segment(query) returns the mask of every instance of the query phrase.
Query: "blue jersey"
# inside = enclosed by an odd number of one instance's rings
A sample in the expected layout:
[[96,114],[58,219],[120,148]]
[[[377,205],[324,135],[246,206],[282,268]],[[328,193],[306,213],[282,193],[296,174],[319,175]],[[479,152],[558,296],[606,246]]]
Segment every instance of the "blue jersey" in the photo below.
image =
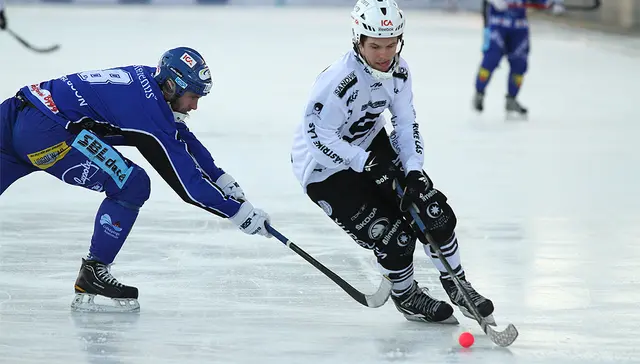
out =
[[230,217],[236,214],[242,202],[226,196],[215,182],[225,171],[216,166],[210,154],[183,122],[176,121],[172,112],[153,76],[155,68],[136,65],[112,69],[82,72],[65,76],[38,84],[23,87],[21,91],[28,100],[42,112],[70,130],[75,126],[91,124],[91,130],[113,145],[126,145],[136,147],[162,177],[183,200],[223,217]]
[[485,27],[494,27],[520,29],[524,29],[529,27],[527,16],[527,11],[524,4],[539,4],[543,5],[547,3],[547,0],[509,0],[505,1],[509,4],[509,9],[502,11],[496,9],[489,1],[485,0],[483,2],[483,15]]

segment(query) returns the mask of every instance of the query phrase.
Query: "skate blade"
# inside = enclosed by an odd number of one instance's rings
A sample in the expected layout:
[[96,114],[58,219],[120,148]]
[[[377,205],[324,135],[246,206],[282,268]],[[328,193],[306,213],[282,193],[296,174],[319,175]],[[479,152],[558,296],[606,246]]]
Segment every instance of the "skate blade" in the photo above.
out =
[[457,325],[460,323],[457,319],[453,314],[448,318],[444,320],[440,321],[431,321],[427,319],[422,315],[414,315],[404,314],[405,318],[409,321],[420,322],[424,323],[437,324],[453,325]]
[[110,298],[112,305],[96,303],[95,301],[96,295],[81,293],[77,293],[71,304],[71,310],[78,312],[94,312],[117,313],[135,312],[139,311],[140,307],[137,299]]
[[[474,316],[469,312],[467,308],[462,306],[458,306],[458,307],[465,317],[475,320],[476,320]],[[492,314],[489,315],[483,318],[487,324],[493,326],[497,326],[497,325],[494,318]]]
[[513,111],[507,111],[505,115],[505,120],[508,121],[527,121],[528,117],[527,113],[521,113]]

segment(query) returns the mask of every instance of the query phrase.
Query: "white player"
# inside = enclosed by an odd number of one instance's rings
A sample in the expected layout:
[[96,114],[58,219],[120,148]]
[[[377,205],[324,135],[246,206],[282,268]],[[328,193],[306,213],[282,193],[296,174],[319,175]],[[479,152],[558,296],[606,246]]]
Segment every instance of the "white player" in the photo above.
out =
[[[392,299],[398,310],[409,320],[444,323],[457,323],[452,306],[429,295],[427,289],[419,287],[414,279],[413,256],[416,238],[424,244],[424,250],[440,272],[440,280],[451,301],[466,315],[470,316],[462,296],[442,263],[429,247],[424,235],[412,229],[413,220],[407,212],[409,206],[415,206],[431,235],[440,247],[453,271],[463,282],[480,314],[492,322],[493,303],[478,293],[468,282],[461,264],[457,238],[455,234],[456,218],[444,194],[434,188],[430,178],[422,170],[424,161],[422,140],[413,105],[412,78],[408,65],[400,56],[404,41],[405,16],[393,0],[358,0],[352,12],[353,49],[331,65],[319,75],[312,89],[303,119],[296,132],[291,156],[295,175],[310,198],[359,245],[374,252],[381,271],[393,282]],[[381,114],[386,110],[391,111],[393,131],[389,136],[384,129],[386,121]],[[395,190],[395,180],[403,187],[404,197],[399,199]]]

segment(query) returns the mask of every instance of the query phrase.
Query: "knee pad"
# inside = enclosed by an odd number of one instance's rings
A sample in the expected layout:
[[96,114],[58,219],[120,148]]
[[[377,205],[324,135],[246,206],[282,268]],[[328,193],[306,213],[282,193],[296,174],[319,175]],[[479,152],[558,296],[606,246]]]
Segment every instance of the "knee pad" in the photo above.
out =
[[387,225],[380,237],[376,242],[374,252],[379,263],[383,266],[390,269],[397,269],[408,266],[413,260],[413,253],[415,249],[416,236],[404,219],[399,218]]
[[133,209],[139,209],[149,199],[150,195],[151,184],[150,179],[145,171],[137,165],[134,165],[134,169],[122,188],[115,191],[112,189],[107,189],[106,193],[108,197],[116,201],[123,206]]

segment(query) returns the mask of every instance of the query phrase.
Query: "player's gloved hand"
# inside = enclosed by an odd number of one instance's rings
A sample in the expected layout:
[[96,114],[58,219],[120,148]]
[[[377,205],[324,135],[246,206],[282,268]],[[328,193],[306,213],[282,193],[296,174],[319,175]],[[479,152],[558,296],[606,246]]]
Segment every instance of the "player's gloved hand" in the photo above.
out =
[[249,235],[261,235],[269,238],[273,236],[266,230],[266,224],[270,224],[270,218],[267,213],[259,209],[254,208],[252,204],[248,202],[243,202],[238,212],[233,216],[229,218],[240,230]]
[[447,203],[447,197],[437,189],[433,188],[433,184],[429,177],[421,171],[411,171],[406,175],[404,192],[400,202],[401,210],[408,211],[411,206],[415,206],[421,219],[428,230],[434,230],[445,226],[452,218],[455,219],[453,211]]
[[398,168],[392,160],[382,155],[375,155],[371,152],[370,152],[364,167],[363,172],[381,188],[393,191],[393,181],[397,179],[403,179],[403,172]]
[[4,10],[0,10],[0,30],[4,30],[6,28],[7,24],[6,18],[5,15]]
[[245,195],[241,187],[231,175],[224,173],[215,181],[216,185],[222,189],[226,196],[231,197],[237,200],[245,201],[246,199]]
[[491,5],[493,5],[494,8],[499,11],[504,11],[508,10],[509,6],[508,2],[505,0],[488,0]]

